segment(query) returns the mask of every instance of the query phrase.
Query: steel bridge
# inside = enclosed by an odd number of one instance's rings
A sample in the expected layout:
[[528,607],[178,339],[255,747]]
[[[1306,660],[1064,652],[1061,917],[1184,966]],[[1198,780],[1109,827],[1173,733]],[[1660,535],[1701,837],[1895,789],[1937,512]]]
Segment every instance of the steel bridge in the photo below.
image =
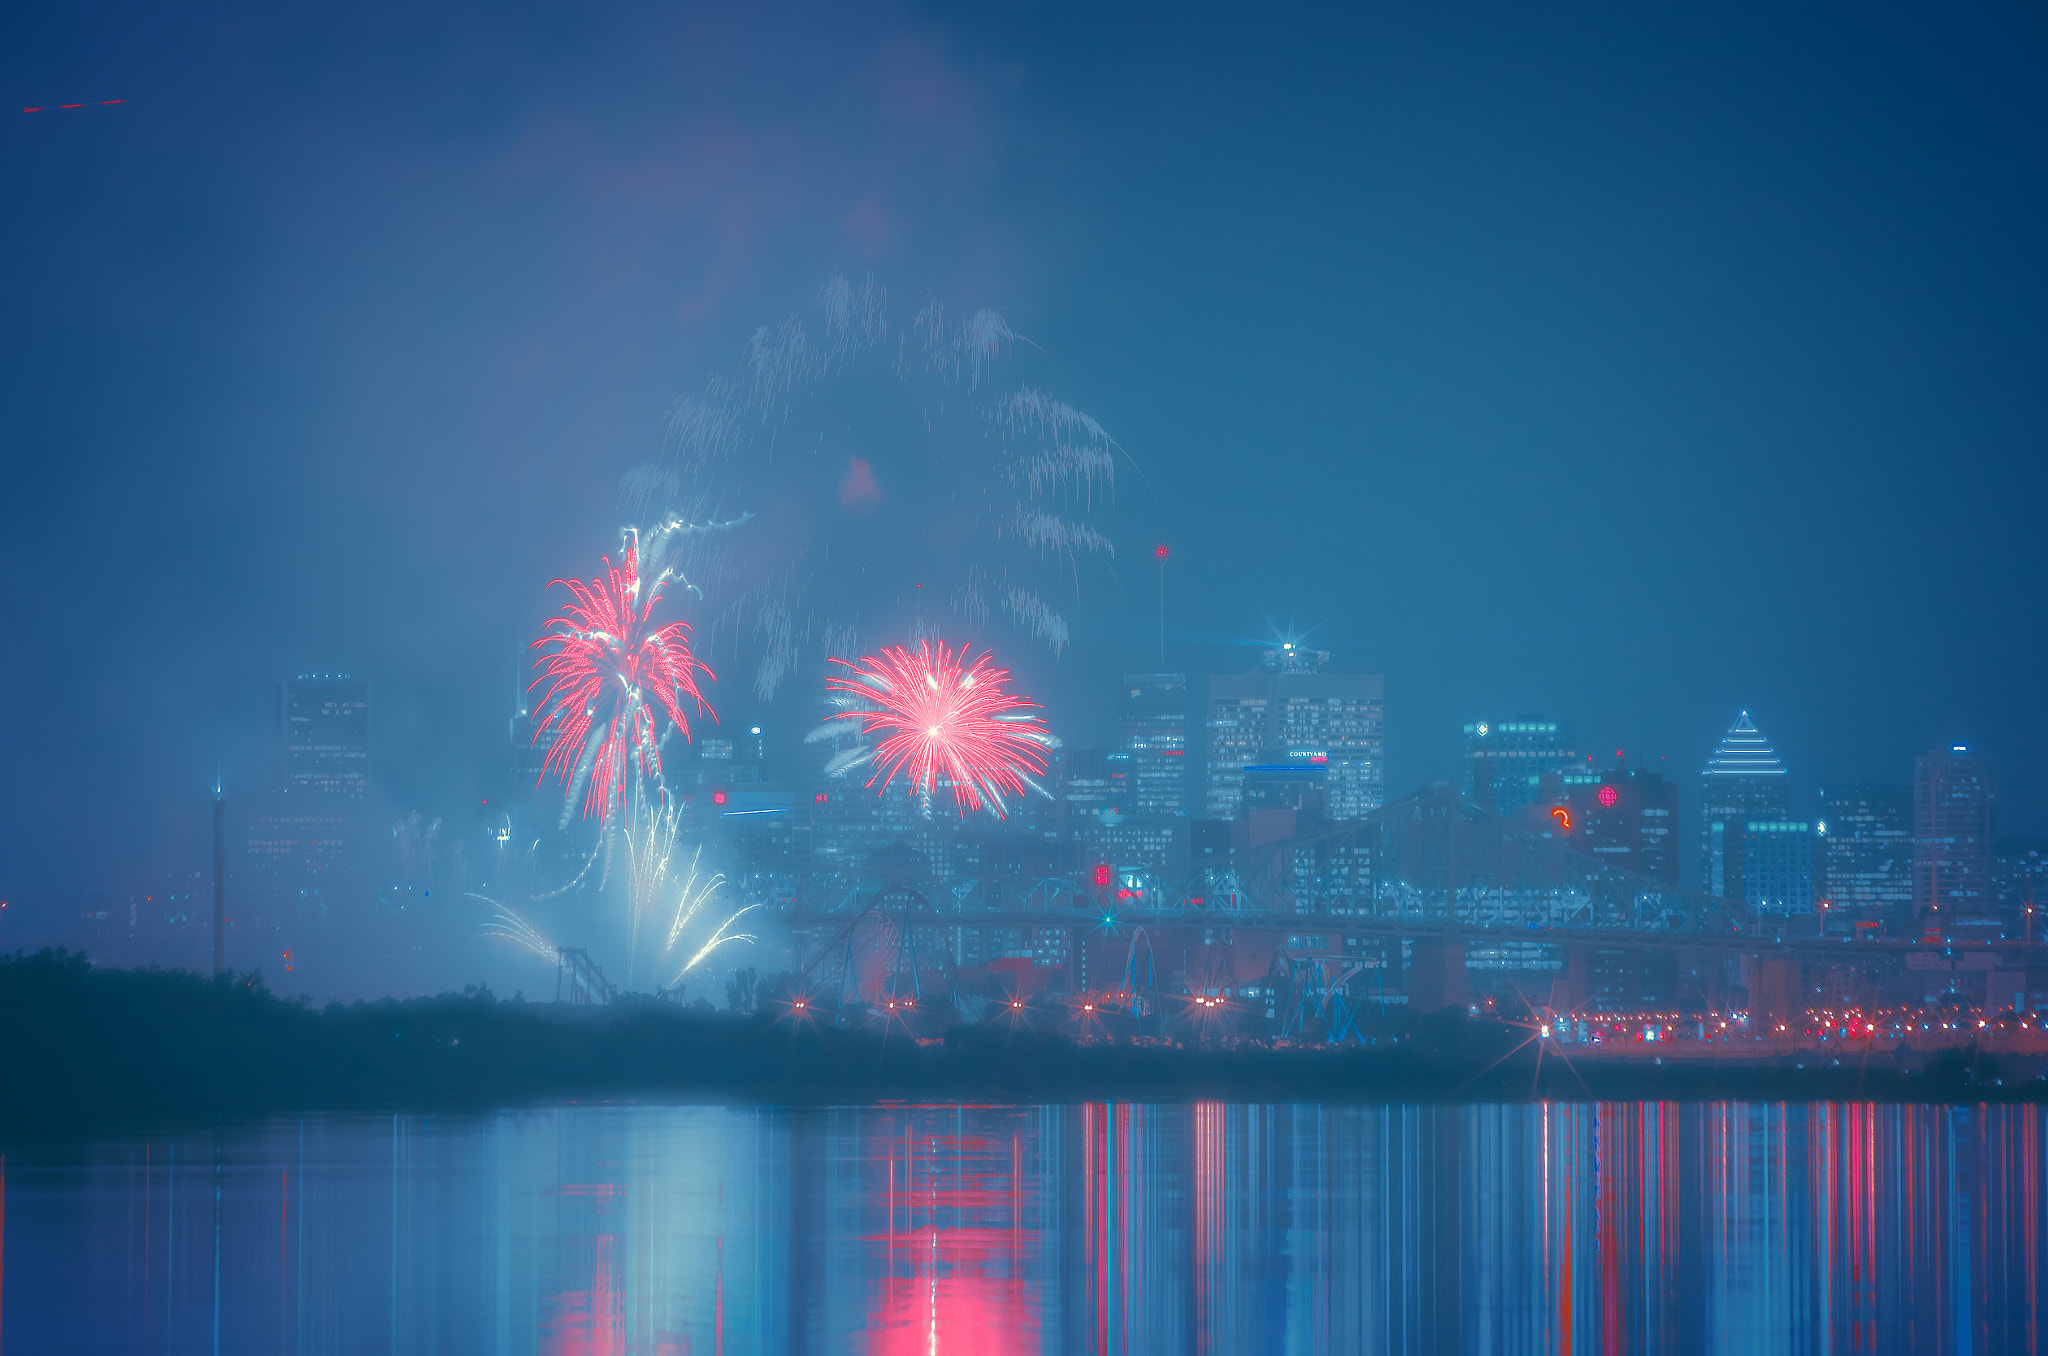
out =
[[997,875],[911,882],[899,876],[846,873],[811,877],[792,904],[802,921],[861,912],[880,889],[913,884],[934,916],[1021,924],[1055,918],[1113,917],[1190,924],[1284,925],[1316,918],[1405,934],[1421,931],[1538,929],[1674,937],[1731,937],[1753,932],[1759,920],[1745,905],[1628,872],[1555,838],[1531,832],[1444,789],[1410,795],[1357,820],[1319,824],[1300,834],[1239,847],[1226,857],[1163,868],[1117,865],[1109,887],[1072,875]]
[[[866,999],[953,984],[955,967],[1029,956],[1035,965],[1066,967],[1071,987],[1107,991],[1131,987],[1137,964],[1136,929],[1145,929],[1145,972],[1171,971],[1190,992],[1246,981],[1248,969],[1283,978],[1284,1005],[1300,1019],[1313,1005],[1335,1030],[1350,1022],[1340,995],[1363,975],[1384,996],[1389,969],[1407,969],[1410,1002],[1433,1007],[1463,999],[1471,972],[1553,972],[1542,995],[1559,1004],[1589,1001],[1621,969],[1714,1004],[1727,985],[1772,995],[1757,1004],[1795,1009],[1805,965],[1894,974],[1932,957],[1910,943],[1825,937],[1760,916],[1746,905],[1631,872],[1576,847],[1568,836],[1531,830],[1440,788],[1402,798],[1358,820],[1320,823],[1287,837],[1239,843],[1229,854],[1164,868],[1115,864],[1108,885],[1071,873],[918,878],[906,854],[888,854],[883,870],[803,877],[785,907],[804,972],[829,988]],[[1981,943],[1982,961],[2002,967],[2025,965],[2019,943]],[[1235,981],[1217,979],[1218,961],[1227,959]]]

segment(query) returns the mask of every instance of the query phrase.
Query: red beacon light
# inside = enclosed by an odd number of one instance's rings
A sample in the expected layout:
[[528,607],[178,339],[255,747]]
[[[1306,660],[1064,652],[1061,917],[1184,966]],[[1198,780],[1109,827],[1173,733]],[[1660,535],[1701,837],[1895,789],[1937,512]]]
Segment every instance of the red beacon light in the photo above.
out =
[[713,804],[721,807],[727,804],[729,799],[728,792],[723,788],[719,788],[712,791],[711,799]]
[[814,794],[814,803],[819,804],[827,803],[829,799],[828,793],[821,792]]

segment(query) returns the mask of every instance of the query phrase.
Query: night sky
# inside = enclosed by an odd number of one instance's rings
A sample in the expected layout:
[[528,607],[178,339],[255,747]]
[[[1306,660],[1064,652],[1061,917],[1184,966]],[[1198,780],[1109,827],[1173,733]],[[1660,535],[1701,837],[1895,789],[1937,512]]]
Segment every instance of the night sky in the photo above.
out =
[[[875,278],[896,299],[999,308],[1042,352],[1049,386],[1102,421],[1143,472],[1118,479],[1119,577],[1087,598],[1065,658],[1020,653],[1017,666],[1075,743],[1106,735],[1112,675],[1153,665],[1151,546],[1172,543],[1170,664],[1197,674],[1248,667],[1250,642],[1289,628],[1387,682],[1389,793],[1456,776],[1462,721],[1541,711],[1691,781],[1722,729],[1746,706],[1806,788],[1826,779],[1907,780],[1915,751],[1969,740],[1999,761],[2004,833],[2048,831],[2041,462],[2048,349],[2048,23],[2035,8],[1747,5],[1259,7],[399,4],[20,5],[0,9],[0,277],[0,548],[15,607],[1,664],[0,894],[33,901],[201,866],[216,761],[232,790],[268,784],[274,683],[296,670],[353,670],[376,682],[380,790],[398,807],[449,814],[499,781],[518,650],[548,612],[547,579],[593,568],[622,525],[620,477],[656,449],[663,411],[835,274]],[[29,115],[13,108],[118,98],[125,104]]]

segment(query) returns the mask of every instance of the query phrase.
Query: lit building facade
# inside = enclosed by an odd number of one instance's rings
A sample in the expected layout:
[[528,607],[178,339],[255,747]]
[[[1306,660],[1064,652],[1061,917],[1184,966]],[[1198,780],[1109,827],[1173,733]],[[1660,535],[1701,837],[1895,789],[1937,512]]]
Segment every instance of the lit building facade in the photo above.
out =
[[1913,793],[1913,904],[1917,914],[1988,916],[1994,911],[1993,865],[1995,830],[1995,790],[1991,763],[1960,744],[1917,757]]
[[[1815,838],[1811,821],[1787,819],[1776,820],[1716,821],[1715,836],[1735,839],[1739,830],[1739,853],[1727,854],[1742,863],[1742,899],[1760,913],[1787,916],[1811,913],[1815,903],[1814,880]],[[1724,890],[1723,897],[1738,897]]]
[[286,790],[361,800],[367,795],[371,769],[371,689],[369,680],[342,675],[302,675],[281,683],[279,705],[283,755],[283,782]]
[[1474,721],[1463,726],[1464,756],[1461,794],[1469,801],[1504,815],[1536,802],[1539,796],[1539,784],[1543,775],[1575,772],[1576,757],[1571,726],[1539,716],[1523,716],[1507,721]]
[[544,774],[546,756],[560,730],[554,726],[541,726],[539,717],[526,710],[521,710],[512,717],[510,724],[510,765],[516,785],[527,788],[538,785]]
[[1786,768],[1743,710],[1718,745],[1701,775],[1701,888],[1721,898],[1748,899],[1744,857],[1746,826],[1749,821],[1774,822],[1791,818]]
[[1189,797],[1187,760],[1187,681],[1184,674],[1134,674],[1125,676],[1118,703],[1119,730],[1121,750],[1130,755],[1132,779],[1130,808],[1136,815],[1152,817],[1185,816]]
[[1640,769],[1617,768],[1602,772],[1568,770],[1555,778],[1574,827],[1571,834],[1575,848],[1602,858],[1618,868],[1676,885],[1679,875],[1674,832],[1677,787],[1660,776]]
[[1821,788],[1818,794],[1819,892],[1833,908],[1908,913],[1912,903],[1912,793],[1909,787],[1865,783]]
[[1328,652],[1302,650],[1290,644],[1273,649],[1261,669],[1249,674],[1211,676],[1205,722],[1208,758],[1207,813],[1211,819],[1235,819],[1244,807],[1245,768],[1265,762],[1276,752],[1284,757],[1319,759],[1326,765],[1326,813],[1330,819],[1357,819],[1384,804],[1384,682],[1381,675],[1325,673]]
[[1078,840],[1084,825],[1107,814],[1129,814],[1133,760],[1129,754],[1099,749],[1066,749],[1059,756],[1058,794],[1065,839]]

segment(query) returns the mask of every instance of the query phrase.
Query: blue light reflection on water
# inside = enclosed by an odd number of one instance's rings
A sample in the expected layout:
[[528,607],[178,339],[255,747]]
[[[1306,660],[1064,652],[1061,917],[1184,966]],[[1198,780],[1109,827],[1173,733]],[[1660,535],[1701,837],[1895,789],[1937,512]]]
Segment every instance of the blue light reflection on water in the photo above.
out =
[[1558,1351],[1667,1352],[2039,1351],[2043,1122],[2039,1108],[1717,1104],[1573,1104],[1436,1107],[1203,1104],[1005,1107],[890,1106],[805,1110],[699,1107],[571,1107],[470,1118],[319,1117],[173,1137],[11,1150],[0,1165],[0,1351],[730,1353],[795,1351],[946,1352]]

